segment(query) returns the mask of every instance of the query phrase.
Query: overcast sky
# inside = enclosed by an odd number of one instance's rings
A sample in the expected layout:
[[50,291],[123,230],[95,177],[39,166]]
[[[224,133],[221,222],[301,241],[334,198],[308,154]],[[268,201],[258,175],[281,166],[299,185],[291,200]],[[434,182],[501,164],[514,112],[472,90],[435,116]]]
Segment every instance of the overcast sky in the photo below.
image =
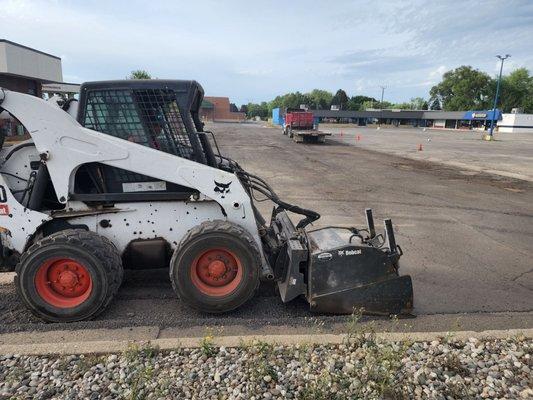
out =
[[386,85],[385,99],[396,103],[417,96],[426,97],[431,86],[439,81],[444,71],[466,64],[495,75],[499,66],[495,54],[512,54],[503,72],[524,66],[533,71],[533,0],[500,1],[398,1],[250,1],[209,0],[181,1],[91,1],[28,1],[0,0],[0,37],[62,57],[64,80],[70,82],[123,78],[133,69],[146,69],[157,78],[197,79],[208,95],[229,96],[236,104],[269,100],[279,94],[298,90],[303,92],[318,88],[334,91],[343,87],[349,95],[362,94],[380,98],[380,85]]

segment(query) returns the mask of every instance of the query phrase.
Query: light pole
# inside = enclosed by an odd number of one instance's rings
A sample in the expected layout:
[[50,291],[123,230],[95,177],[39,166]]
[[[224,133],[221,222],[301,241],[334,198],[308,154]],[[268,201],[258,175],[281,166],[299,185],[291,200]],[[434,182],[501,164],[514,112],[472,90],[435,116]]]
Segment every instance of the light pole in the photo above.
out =
[[[386,88],[385,86],[380,86],[381,90],[381,100],[380,104],[381,114],[381,119],[382,121],[383,119],[383,104],[384,92]],[[379,125],[381,126],[381,120],[380,123]]]
[[496,116],[495,114],[497,105],[500,87],[500,83],[502,75],[503,65],[505,60],[511,56],[507,54],[504,56],[498,55],[496,56],[501,62],[499,74],[497,82],[496,94],[495,95],[492,113],[491,123],[490,130],[488,137],[489,136],[488,140],[492,140],[493,138],[494,123]]

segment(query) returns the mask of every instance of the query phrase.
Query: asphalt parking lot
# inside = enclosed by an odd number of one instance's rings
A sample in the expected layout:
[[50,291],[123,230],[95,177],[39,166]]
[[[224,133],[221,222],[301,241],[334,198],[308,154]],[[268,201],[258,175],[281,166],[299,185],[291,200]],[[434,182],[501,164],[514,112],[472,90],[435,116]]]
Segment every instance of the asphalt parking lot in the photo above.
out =
[[[533,326],[533,264],[531,257],[533,238],[533,184],[526,181],[438,164],[422,160],[415,160],[347,143],[336,134],[323,145],[306,145],[293,143],[277,129],[266,127],[260,124],[213,124],[210,128],[216,133],[222,152],[238,161],[244,168],[265,178],[284,200],[321,212],[322,217],[315,226],[334,225],[364,225],[364,208],[373,207],[377,220],[391,216],[397,233],[397,240],[404,250],[401,272],[413,276],[416,318],[409,323],[417,330],[433,329],[453,330],[459,318],[463,327],[491,329]],[[237,311],[222,316],[208,316],[196,313],[181,305],[171,288],[166,271],[128,273],[117,298],[108,310],[94,321],[64,325],[43,323],[31,316],[17,300],[12,283],[0,283],[0,332],[65,329],[110,328],[137,326],[155,326],[169,333],[200,332],[207,326],[216,326],[231,334],[255,332],[267,333],[277,329],[283,332],[314,327],[337,329],[346,322],[346,317],[318,316],[310,313],[304,300],[282,305],[272,286],[264,285],[255,299]],[[262,212],[267,216],[271,208],[262,202]]]
[[453,130],[395,127],[360,127],[352,125],[320,124],[320,130],[334,134],[335,139],[344,143],[364,148],[415,159],[447,164],[465,170],[477,172],[483,171],[503,176],[533,181],[533,133],[504,133],[494,132],[495,141],[488,142],[480,140],[485,131],[473,130]]

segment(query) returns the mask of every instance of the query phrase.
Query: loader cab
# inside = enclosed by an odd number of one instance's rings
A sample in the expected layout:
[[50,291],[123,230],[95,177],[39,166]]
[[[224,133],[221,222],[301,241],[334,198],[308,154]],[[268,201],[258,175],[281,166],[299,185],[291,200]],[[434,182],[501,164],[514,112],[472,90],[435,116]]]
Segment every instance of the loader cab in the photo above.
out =
[[[213,167],[217,167],[217,162],[199,117],[199,110],[204,94],[203,88],[196,81],[174,80],[122,80],[91,82],[81,84],[77,120],[84,127]],[[74,198],[83,201],[127,201],[180,200],[187,199],[196,192],[192,189],[165,182],[158,182],[152,178],[106,165],[94,164],[81,167],[78,171],[75,180]]]
[[77,120],[84,127],[137,143],[204,164],[209,163],[204,147],[200,140],[198,133],[203,131],[203,125],[199,119],[198,113],[204,94],[203,88],[195,81],[169,80],[121,80],[115,81],[87,82],[81,85]]
[[[218,164],[199,117],[199,110],[204,94],[201,85],[194,81],[170,80],[121,80],[84,83],[81,87],[76,119],[81,125],[91,129],[196,162],[218,168]],[[138,202],[167,201],[186,201],[198,195],[197,190],[103,164],[92,163],[79,166],[68,199],[92,205]],[[32,141],[28,141],[3,151],[12,165],[22,165],[13,169],[20,171],[22,167],[31,179],[32,191],[28,190],[27,183],[30,179],[10,182],[14,194],[24,206],[36,211],[58,210],[65,207],[56,197],[46,166],[41,164]]]

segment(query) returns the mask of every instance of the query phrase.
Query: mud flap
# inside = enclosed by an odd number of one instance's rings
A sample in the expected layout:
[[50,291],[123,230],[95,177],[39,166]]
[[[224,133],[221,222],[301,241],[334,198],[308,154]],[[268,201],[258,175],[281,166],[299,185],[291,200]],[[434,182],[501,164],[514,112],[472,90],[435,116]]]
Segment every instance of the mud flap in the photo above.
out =
[[411,312],[413,301],[413,293],[411,276],[399,276],[379,282],[375,282],[357,287],[349,288],[335,291],[333,287],[331,292],[318,295],[311,294],[310,299],[311,310],[317,312],[339,314],[350,314],[361,309],[365,314],[386,315],[399,315]]

